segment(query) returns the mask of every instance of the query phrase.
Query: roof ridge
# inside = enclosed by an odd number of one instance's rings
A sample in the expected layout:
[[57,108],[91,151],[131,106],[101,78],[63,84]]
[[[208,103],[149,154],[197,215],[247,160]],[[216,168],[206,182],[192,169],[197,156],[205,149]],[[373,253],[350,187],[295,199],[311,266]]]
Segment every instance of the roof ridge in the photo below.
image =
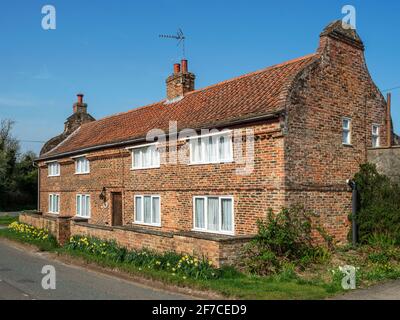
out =
[[[290,60],[270,66],[251,72],[225,80],[187,93],[185,96],[187,96],[202,92],[209,89],[231,82],[247,77],[268,71],[273,69],[278,68],[295,63],[300,61],[305,60],[318,55],[317,53],[314,53]],[[99,119],[93,122],[86,123],[81,126],[91,125],[91,124],[122,115],[138,110],[151,107],[162,103],[166,101],[166,99],[162,100],[138,107],[125,111],[112,114]],[[170,103],[173,104],[175,103]]]

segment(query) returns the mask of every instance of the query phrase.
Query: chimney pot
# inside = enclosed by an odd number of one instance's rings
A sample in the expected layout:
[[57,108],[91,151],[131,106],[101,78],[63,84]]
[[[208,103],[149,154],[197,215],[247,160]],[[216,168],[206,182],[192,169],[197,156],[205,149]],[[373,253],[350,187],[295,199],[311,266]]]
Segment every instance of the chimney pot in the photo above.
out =
[[174,66],[174,74],[176,74],[180,73],[181,67],[182,66],[178,63],[175,63]]
[[78,99],[78,103],[81,104],[83,103],[83,100],[84,94],[80,93],[78,94],[77,95]]
[[187,73],[188,71],[188,61],[186,59],[182,59],[181,61],[182,71],[183,73]]

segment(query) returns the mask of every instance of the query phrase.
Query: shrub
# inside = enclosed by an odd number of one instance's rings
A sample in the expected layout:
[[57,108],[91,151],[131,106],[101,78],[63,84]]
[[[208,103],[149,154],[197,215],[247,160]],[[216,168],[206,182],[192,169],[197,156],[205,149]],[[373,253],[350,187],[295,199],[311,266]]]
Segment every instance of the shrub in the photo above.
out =
[[312,240],[312,219],[314,215],[300,207],[296,207],[291,209],[284,209],[275,216],[270,209],[265,220],[258,220],[257,224],[258,228],[258,232],[255,238],[246,247],[244,251],[243,262],[245,269],[251,273],[266,275],[273,273],[278,273],[282,271],[288,262],[293,262],[299,266],[303,266],[313,262],[323,261],[329,259],[330,255],[329,251],[315,245]]
[[75,236],[70,238],[69,242],[65,246],[66,250],[82,252],[94,257],[117,263],[122,263],[132,265],[136,267],[140,270],[148,269],[153,270],[160,270],[165,271],[174,276],[180,276],[184,279],[188,278],[201,279],[209,279],[218,277],[220,273],[217,269],[213,268],[212,263],[204,258],[200,259],[189,255],[179,255],[173,252],[159,253],[148,250],[149,249],[133,250],[129,251],[125,248],[118,246],[115,241],[106,241],[91,237]]
[[20,235],[23,239],[30,240],[36,240],[45,241],[52,237],[47,229],[39,229],[29,225],[21,223],[16,222],[12,222],[8,227],[9,230],[16,234]]
[[369,164],[364,164],[360,166],[360,171],[356,174],[354,178],[357,184],[360,198],[360,207],[357,216],[357,221],[359,228],[359,239],[361,243],[367,243],[371,241],[371,234],[374,237],[384,237],[379,240],[389,241],[400,245],[400,187],[394,183],[387,177],[378,173],[375,165]]

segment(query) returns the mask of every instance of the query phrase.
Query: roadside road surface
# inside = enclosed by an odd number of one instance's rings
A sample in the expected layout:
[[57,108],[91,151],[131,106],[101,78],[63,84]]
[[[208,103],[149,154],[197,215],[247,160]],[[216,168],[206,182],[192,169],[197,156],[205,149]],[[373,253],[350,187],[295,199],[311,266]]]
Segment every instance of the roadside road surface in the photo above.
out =
[[[117,299],[124,300],[151,300],[155,299],[168,300],[176,299],[179,300],[192,298],[182,294],[169,292],[152,288],[130,281],[113,276],[86,269],[87,268],[64,264],[64,263],[49,259],[45,254],[37,252],[31,252],[0,238],[0,300],[49,300],[96,300],[100,299],[113,300]],[[56,290],[46,290],[41,287],[42,279],[45,275],[41,273],[42,269],[46,265],[51,265],[55,267],[56,273]]]

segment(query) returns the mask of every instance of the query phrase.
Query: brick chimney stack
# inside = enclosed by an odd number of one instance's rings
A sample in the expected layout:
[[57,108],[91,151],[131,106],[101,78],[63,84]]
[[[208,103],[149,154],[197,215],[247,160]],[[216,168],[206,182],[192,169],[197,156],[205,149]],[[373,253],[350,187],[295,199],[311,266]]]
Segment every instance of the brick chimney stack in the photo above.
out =
[[174,64],[174,70],[173,74],[168,77],[166,81],[167,89],[167,101],[173,101],[177,99],[182,98],[186,93],[195,90],[195,75],[188,71],[188,61],[184,59],[179,63]]
[[78,99],[76,103],[74,103],[73,108],[73,113],[87,113],[87,104],[82,102],[84,101],[83,100],[84,94],[80,93],[78,93],[77,96]]

